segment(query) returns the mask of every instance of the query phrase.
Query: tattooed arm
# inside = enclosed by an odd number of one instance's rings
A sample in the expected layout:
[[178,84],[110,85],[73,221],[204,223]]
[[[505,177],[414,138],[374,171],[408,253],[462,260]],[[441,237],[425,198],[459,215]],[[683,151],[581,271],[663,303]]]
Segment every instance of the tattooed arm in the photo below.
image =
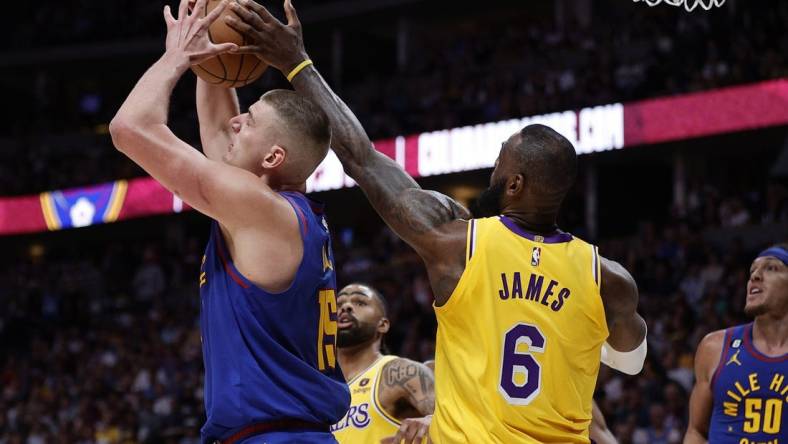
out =
[[386,363],[381,372],[381,382],[378,388],[378,398],[381,402],[381,407],[396,418],[402,420],[406,418],[429,415],[433,413],[435,404],[434,387],[434,376],[432,371],[423,364],[403,358],[398,358]]
[[[417,251],[427,264],[437,303],[441,306],[449,298],[464,268],[465,236],[469,212],[451,198],[436,192],[423,190],[396,162],[376,150],[356,117],[346,105],[330,88],[314,66],[309,66],[292,78],[292,84],[298,92],[312,100],[325,111],[330,120],[332,131],[332,148],[342,163],[345,170],[360,186],[377,212],[394,231]],[[227,24],[245,35],[252,44],[239,51],[251,53],[288,75],[302,61],[309,59],[304,47],[300,23],[290,0],[285,1],[287,24],[281,23],[262,6],[252,1],[243,0],[230,4],[238,18],[228,15]]]

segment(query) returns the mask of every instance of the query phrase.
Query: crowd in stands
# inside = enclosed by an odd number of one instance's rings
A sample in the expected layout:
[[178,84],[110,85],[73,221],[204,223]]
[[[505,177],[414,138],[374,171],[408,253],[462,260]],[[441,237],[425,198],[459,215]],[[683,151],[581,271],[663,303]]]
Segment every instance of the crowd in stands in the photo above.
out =
[[[707,89],[788,76],[788,35],[782,30],[788,19],[788,4],[780,2],[766,9],[756,2],[730,1],[725,8],[691,14],[674,7],[652,8],[630,2],[595,0],[587,21],[568,13],[559,21],[549,9],[538,14],[494,4],[486,14],[440,20],[435,14],[410,19],[407,60],[397,68],[395,51],[391,51],[389,63],[366,63],[366,54],[357,54],[353,41],[364,37],[350,32],[342,66],[341,93],[355,111],[373,139],[603,104]],[[156,55],[119,60],[118,56],[67,66],[59,62],[3,71],[0,88],[15,104],[15,117],[1,128],[12,140],[0,140],[7,162],[0,163],[0,195],[40,192],[46,189],[94,183],[98,179],[135,176],[143,173],[113,149],[105,127],[140,73]],[[64,24],[46,28],[63,34],[62,38],[36,32],[41,45],[161,38],[161,8],[153,3],[123,1],[74,8],[72,4],[49,3],[36,13],[37,20]],[[171,122],[179,135],[196,144],[196,121],[192,79],[179,85],[172,103]],[[281,77],[270,73],[256,85],[241,89],[242,103],[249,104],[268,88],[286,86]],[[57,175],[31,175],[37,165],[62,165]],[[332,60],[325,46],[314,45],[313,59]],[[334,70],[327,62],[319,67],[330,80]],[[39,42],[21,33],[20,41]],[[327,39],[331,36],[315,35],[314,40]],[[61,142],[64,132],[72,143]]]
[[[162,225],[158,235],[134,242],[114,241],[104,245],[49,251],[44,244],[12,258],[5,258],[0,274],[0,444],[89,443],[197,443],[203,418],[201,343],[199,331],[197,275],[206,232],[183,228],[183,220],[171,218],[155,222]],[[633,378],[603,367],[595,396],[621,443],[678,443],[687,424],[688,394],[693,383],[693,355],[698,342],[708,332],[746,321],[742,313],[748,269],[756,251],[745,248],[739,239],[719,245],[704,240],[704,228],[693,221],[697,209],[663,227],[644,222],[635,236],[600,241],[600,254],[621,262],[634,274],[640,289],[640,311],[649,324],[649,357],[643,372]],[[389,301],[392,328],[385,341],[390,352],[421,361],[434,358],[436,322],[431,305],[432,295],[422,263],[416,254],[385,227],[365,239],[352,227],[334,227],[338,285],[359,281],[375,285]],[[748,223],[769,222],[763,213],[752,213]],[[119,239],[131,227],[117,227]]]

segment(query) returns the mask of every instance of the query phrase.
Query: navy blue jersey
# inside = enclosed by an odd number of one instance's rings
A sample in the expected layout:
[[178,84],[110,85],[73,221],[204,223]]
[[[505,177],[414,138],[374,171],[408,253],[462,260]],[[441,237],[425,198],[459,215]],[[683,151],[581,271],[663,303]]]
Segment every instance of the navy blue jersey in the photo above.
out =
[[788,393],[788,354],[778,357],[768,357],[756,350],[753,344],[753,323],[734,327],[726,330],[722,354],[711,383],[714,402],[708,439],[709,443],[720,444],[779,444],[788,443]]
[[271,294],[254,285],[237,270],[229,254],[218,223],[214,221],[200,272],[201,327],[205,374],[205,402],[207,421],[202,430],[204,441],[226,437],[245,425],[281,419],[293,419],[329,425],[338,422],[348,410],[350,400],[349,391],[336,358],[336,282],[328,227],[322,214],[322,206],[298,193],[282,192],[297,214],[303,242],[303,258],[291,287],[280,294]]

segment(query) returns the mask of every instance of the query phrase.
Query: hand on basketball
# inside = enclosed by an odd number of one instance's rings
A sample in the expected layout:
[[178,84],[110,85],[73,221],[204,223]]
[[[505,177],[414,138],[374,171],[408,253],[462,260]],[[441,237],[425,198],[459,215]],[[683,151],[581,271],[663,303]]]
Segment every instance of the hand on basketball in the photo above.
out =
[[301,25],[295,10],[290,0],[285,0],[284,7],[287,18],[287,24],[283,24],[276,18],[263,6],[251,0],[239,0],[231,4],[231,9],[238,17],[229,16],[225,19],[228,25],[246,37],[251,44],[239,48],[232,52],[253,54],[267,64],[276,68],[286,73],[308,58],[304,48]]
[[406,444],[422,444],[426,437],[426,443],[429,444],[431,443],[428,432],[432,417],[431,415],[419,418],[410,418],[403,420],[395,436],[382,439],[380,444],[399,444],[403,442]]
[[167,25],[166,52],[188,59],[189,64],[193,65],[198,64],[210,58],[238,47],[233,43],[214,44],[209,37],[208,28],[220,15],[227,6],[227,0],[225,0],[205,17],[201,17],[196,13],[192,13],[188,10],[201,11],[205,6],[206,0],[181,0],[177,20],[172,14],[169,6],[164,7],[164,17]]

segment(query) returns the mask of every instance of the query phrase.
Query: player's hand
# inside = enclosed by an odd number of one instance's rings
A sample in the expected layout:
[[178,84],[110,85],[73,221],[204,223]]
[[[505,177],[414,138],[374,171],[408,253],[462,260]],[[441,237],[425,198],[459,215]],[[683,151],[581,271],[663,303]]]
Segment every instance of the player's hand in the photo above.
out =
[[[233,43],[214,44],[210,39],[207,29],[221,14],[227,6],[227,0],[225,0],[205,17],[200,17],[198,12],[204,9],[207,0],[197,0],[193,2],[189,0],[181,0],[177,20],[172,14],[169,6],[164,7],[164,16],[167,27],[166,52],[172,54],[180,59],[188,60],[188,64],[198,64],[207,59],[238,47]],[[190,6],[195,13],[189,13]]]
[[382,439],[380,444],[399,444],[403,442],[406,444],[422,444],[426,437],[426,443],[431,444],[428,432],[432,418],[432,414],[421,418],[410,418],[403,420],[395,436]]
[[301,23],[290,0],[285,0],[284,7],[288,23],[284,24],[268,12],[266,8],[252,0],[239,0],[231,4],[231,9],[238,17],[228,16],[225,20],[228,25],[246,37],[251,43],[234,51],[240,53],[253,54],[267,64],[276,68],[286,74],[300,63],[308,58],[304,48]]

